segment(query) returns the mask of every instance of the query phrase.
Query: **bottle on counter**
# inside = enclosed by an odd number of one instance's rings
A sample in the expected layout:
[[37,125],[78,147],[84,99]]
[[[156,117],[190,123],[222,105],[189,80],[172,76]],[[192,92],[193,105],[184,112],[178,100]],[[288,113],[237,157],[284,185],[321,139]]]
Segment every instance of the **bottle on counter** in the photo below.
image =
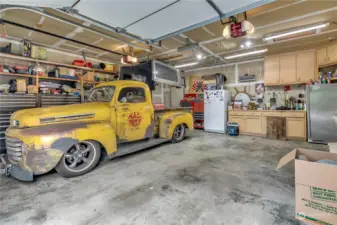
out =
[[303,104],[301,103],[299,103],[299,110],[303,110]]

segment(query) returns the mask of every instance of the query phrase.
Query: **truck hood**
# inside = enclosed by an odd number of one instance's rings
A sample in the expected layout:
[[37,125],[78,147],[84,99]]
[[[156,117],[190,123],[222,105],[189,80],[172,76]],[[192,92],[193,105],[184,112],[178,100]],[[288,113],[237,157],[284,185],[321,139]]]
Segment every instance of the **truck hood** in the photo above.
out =
[[70,122],[79,121],[95,121],[110,120],[110,110],[109,103],[86,103],[84,104],[78,104],[62,106],[56,106],[44,108],[38,108],[21,110],[16,112],[11,116],[10,125],[12,127],[22,128],[25,127],[31,127],[50,124]]

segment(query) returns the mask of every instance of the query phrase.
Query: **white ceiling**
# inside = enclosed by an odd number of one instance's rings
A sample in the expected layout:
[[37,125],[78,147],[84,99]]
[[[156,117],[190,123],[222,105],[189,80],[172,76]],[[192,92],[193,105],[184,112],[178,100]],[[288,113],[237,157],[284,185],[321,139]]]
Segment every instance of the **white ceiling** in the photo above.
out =
[[[180,0],[180,1],[161,11],[137,23],[126,28],[128,32],[146,39],[155,39],[168,34],[199,23],[219,16],[214,9],[204,0]],[[119,27],[123,28],[140,19],[176,1],[174,0],[81,0],[75,7],[81,14],[114,27]],[[56,8],[68,7],[74,4],[77,0],[0,0],[0,4],[24,5],[31,6],[49,7]],[[213,0],[224,13],[230,13],[234,11],[238,13],[246,11],[242,8],[258,2],[265,4],[273,0]]]
[[22,5],[25,6],[43,7],[60,8],[65,7],[69,7],[77,0],[0,0],[0,4]]
[[[154,39],[176,31],[213,18],[218,16],[217,14],[205,0],[181,0],[175,4],[135,24],[128,27],[127,31],[146,39]],[[122,27],[122,28],[151,13],[174,2],[176,0],[159,0],[155,1],[151,0],[114,0],[110,1],[102,0],[82,0],[75,8],[79,10],[80,13],[96,20],[103,22],[114,27]],[[230,12],[260,1],[258,0],[213,0],[225,14]]]

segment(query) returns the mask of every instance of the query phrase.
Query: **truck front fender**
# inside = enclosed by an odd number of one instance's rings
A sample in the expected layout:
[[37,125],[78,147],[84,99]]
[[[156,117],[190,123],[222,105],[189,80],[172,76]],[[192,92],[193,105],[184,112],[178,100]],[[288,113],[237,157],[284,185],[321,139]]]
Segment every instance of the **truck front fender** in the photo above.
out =
[[173,133],[177,125],[182,124],[186,125],[186,126],[189,130],[193,130],[194,129],[193,120],[191,113],[183,112],[172,112],[162,116],[159,123],[159,135],[161,138],[172,139]]
[[89,140],[97,141],[102,145],[109,156],[117,151],[116,142],[116,135],[114,130],[110,123],[106,122],[76,122],[72,123],[53,124],[44,126],[20,129],[9,128],[6,132],[6,136],[17,139],[23,142],[24,146],[22,161],[18,162],[20,167],[37,175],[48,172],[54,168],[65,153],[75,144],[82,141]]

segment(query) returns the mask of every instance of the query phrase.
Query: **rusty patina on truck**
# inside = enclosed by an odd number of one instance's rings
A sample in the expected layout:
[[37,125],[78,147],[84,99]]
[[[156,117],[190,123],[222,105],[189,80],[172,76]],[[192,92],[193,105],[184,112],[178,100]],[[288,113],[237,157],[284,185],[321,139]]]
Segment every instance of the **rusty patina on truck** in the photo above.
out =
[[73,177],[82,175],[94,169],[103,155],[112,158],[127,154],[169,141],[178,142],[183,140],[187,129],[193,130],[193,120],[190,110],[185,108],[173,109],[155,110],[152,103],[151,92],[147,84],[139,81],[121,80],[100,84],[93,89],[88,99],[88,103],[72,105],[30,109],[18,111],[11,116],[10,125],[6,132],[6,144],[7,154],[2,159],[2,166],[5,172],[20,180],[27,181],[32,181],[34,176],[46,173],[54,169],[64,177]]

